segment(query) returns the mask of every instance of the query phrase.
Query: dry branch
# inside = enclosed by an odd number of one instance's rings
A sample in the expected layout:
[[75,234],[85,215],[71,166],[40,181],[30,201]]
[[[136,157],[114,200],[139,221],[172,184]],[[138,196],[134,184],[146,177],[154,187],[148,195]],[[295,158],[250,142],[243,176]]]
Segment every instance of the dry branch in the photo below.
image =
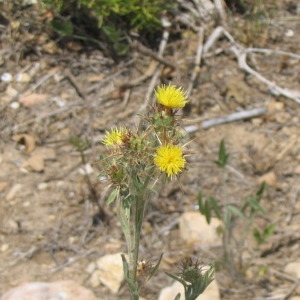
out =
[[[139,112],[143,112],[146,110],[148,103],[157,81],[160,73],[162,69],[162,67],[161,65],[157,65],[156,69],[153,74],[145,97],[145,101],[141,108],[140,108]],[[163,36],[159,47],[158,56],[162,57],[167,44],[167,42],[169,38],[169,32],[166,28],[163,33]]]
[[198,31],[198,43],[197,50],[195,58],[194,69],[192,74],[191,77],[189,85],[187,89],[187,95],[190,95],[192,91],[195,81],[200,71],[200,67],[202,54],[203,50],[204,29],[202,26]]
[[[227,116],[209,120],[203,122],[201,126],[202,129],[207,129],[207,128],[222,124],[240,120],[243,120],[251,118],[260,116],[266,114],[267,110],[266,108],[255,108],[257,109],[245,110],[247,111],[242,111],[228,115]],[[185,127],[185,130],[190,133],[199,130],[199,127],[195,125],[193,125]]]
[[[203,50],[203,54],[207,53],[208,51],[215,43],[221,36],[225,36],[233,45],[229,48],[235,55],[237,59],[240,68],[247,73],[252,75],[267,85],[269,89],[272,94],[277,96],[281,95],[300,103],[300,91],[293,91],[279,86],[275,83],[269,80],[256,71],[251,68],[247,63],[246,58],[247,60],[247,53],[252,52],[259,52],[257,48],[245,48],[240,45],[238,45],[230,33],[223,28],[224,27],[218,26],[212,33],[205,44]],[[260,52],[271,53],[277,53],[291,56],[292,57],[299,58],[299,56],[292,53],[269,50],[270,49],[261,49]]]

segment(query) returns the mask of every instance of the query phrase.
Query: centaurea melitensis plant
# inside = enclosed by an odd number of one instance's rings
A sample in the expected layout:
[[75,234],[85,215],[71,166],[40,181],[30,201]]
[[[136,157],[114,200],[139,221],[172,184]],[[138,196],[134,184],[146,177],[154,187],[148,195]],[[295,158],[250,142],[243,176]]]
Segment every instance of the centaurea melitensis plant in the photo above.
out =
[[[144,281],[150,278],[157,271],[161,258],[156,265],[139,259],[139,245],[142,225],[147,203],[154,186],[159,178],[164,177],[171,180],[184,170],[186,166],[186,154],[180,145],[183,135],[176,116],[177,111],[187,103],[187,96],[183,89],[170,85],[161,85],[155,92],[157,103],[152,106],[152,111],[141,120],[143,126],[139,126],[137,130],[121,127],[116,127],[106,132],[103,142],[109,152],[102,159],[105,171],[111,183],[113,190],[108,200],[108,204],[116,201],[118,217],[126,240],[128,251],[128,258],[122,255],[125,278],[129,287],[131,300],[139,300],[139,290]],[[210,271],[210,278],[205,282],[203,291],[213,278],[213,272]],[[200,271],[195,273],[204,275]],[[190,286],[190,282],[185,285]]]

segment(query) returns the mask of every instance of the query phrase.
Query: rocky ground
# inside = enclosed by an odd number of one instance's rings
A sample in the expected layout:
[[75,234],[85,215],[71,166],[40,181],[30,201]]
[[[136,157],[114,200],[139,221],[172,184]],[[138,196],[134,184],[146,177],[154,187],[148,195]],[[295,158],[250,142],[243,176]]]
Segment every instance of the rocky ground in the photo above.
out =
[[[159,274],[146,285],[141,294],[148,300],[157,299],[160,290],[173,282],[162,271],[177,271],[175,265],[188,254],[207,263],[213,262],[217,265],[216,280],[221,299],[295,299],[299,296],[300,266],[300,216],[299,185],[300,181],[299,96],[290,96],[268,86],[253,74],[242,70],[236,56],[230,49],[232,43],[223,36],[203,55],[200,69],[194,68],[197,52],[220,23],[218,16],[201,23],[188,12],[190,27],[177,21],[179,35],[168,40],[162,62],[139,47],[134,47],[131,54],[117,61],[99,48],[71,39],[64,40],[52,33],[48,24],[50,13],[38,5],[21,5],[3,0],[0,4],[0,150],[0,295],[23,282],[73,280],[91,290],[98,299],[128,299],[127,288],[123,283],[118,291],[113,291],[93,277],[95,263],[103,256],[126,251],[124,240],[114,207],[106,207],[105,202],[108,195],[107,181],[98,179],[101,169],[97,161],[104,148],[101,142],[106,130],[115,125],[136,126],[139,119],[137,115],[152,98],[153,88],[162,83],[172,83],[190,90],[190,102],[183,114],[183,120],[192,142],[187,147],[194,153],[189,159],[188,171],[166,186],[150,203],[141,244],[141,256],[156,260],[163,251],[164,255]],[[250,67],[283,89],[300,91],[300,8],[296,1],[285,0],[264,8],[267,13],[265,23],[247,21],[242,16],[229,11],[224,26],[243,49],[250,47],[283,51],[287,53],[249,53],[247,61]],[[261,231],[270,224],[277,224],[271,236],[260,244],[256,243],[244,220],[237,218],[232,225],[235,239],[235,263],[239,276],[230,276],[230,269],[223,267],[222,244],[212,245],[205,242],[191,243],[183,236],[179,221],[186,212],[197,212],[197,196],[200,190],[207,196],[214,196],[221,205],[228,203],[240,206],[246,198],[256,193],[264,180],[267,184],[261,203],[266,213],[257,215],[252,224]],[[206,128],[202,122],[255,108],[264,109],[260,115]],[[223,138],[230,154],[228,169],[223,172],[212,162],[217,159],[220,142]],[[79,141],[89,140],[89,147],[82,154],[75,149]],[[204,28],[202,43],[194,29]],[[192,81],[194,71],[197,77]]]

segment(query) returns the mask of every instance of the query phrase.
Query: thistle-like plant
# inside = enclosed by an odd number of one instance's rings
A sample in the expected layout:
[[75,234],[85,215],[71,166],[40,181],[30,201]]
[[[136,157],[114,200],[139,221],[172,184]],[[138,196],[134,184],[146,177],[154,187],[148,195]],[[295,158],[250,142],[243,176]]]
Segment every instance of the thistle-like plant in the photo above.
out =
[[[145,280],[151,278],[157,270],[162,256],[155,265],[139,258],[139,247],[142,225],[147,204],[158,179],[163,177],[167,180],[171,180],[185,170],[187,154],[180,145],[183,136],[176,113],[181,108],[187,103],[187,97],[183,89],[172,85],[161,85],[155,92],[157,103],[152,106],[150,113],[141,120],[143,126],[139,126],[136,130],[124,127],[114,128],[106,132],[103,142],[107,149],[107,153],[101,158],[106,175],[109,179],[112,187],[112,191],[108,199],[108,204],[116,202],[118,217],[127,243],[128,257],[122,255],[124,273],[130,292],[131,300],[139,300],[139,291]],[[203,287],[205,288],[210,281],[205,281]],[[205,290],[201,289],[199,293]]]

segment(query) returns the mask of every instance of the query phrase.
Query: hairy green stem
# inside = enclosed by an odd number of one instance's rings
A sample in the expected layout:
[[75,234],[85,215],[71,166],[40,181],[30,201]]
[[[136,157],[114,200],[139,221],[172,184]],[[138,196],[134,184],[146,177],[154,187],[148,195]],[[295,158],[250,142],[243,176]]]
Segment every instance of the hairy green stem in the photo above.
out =
[[[137,281],[137,268],[139,256],[139,248],[141,232],[143,221],[145,209],[147,203],[148,197],[147,192],[148,186],[152,177],[152,172],[150,171],[140,189],[137,194],[135,203],[134,222],[133,227],[134,225],[134,234],[133,249],[132,260],[130,261],[131,267],[131,278],[135,285],[135,291],[131,291],[131,300],[138,300],[139,298],[138,292],[139,288],[139,284]],[[137,291],[137,297],[135,296]]]

